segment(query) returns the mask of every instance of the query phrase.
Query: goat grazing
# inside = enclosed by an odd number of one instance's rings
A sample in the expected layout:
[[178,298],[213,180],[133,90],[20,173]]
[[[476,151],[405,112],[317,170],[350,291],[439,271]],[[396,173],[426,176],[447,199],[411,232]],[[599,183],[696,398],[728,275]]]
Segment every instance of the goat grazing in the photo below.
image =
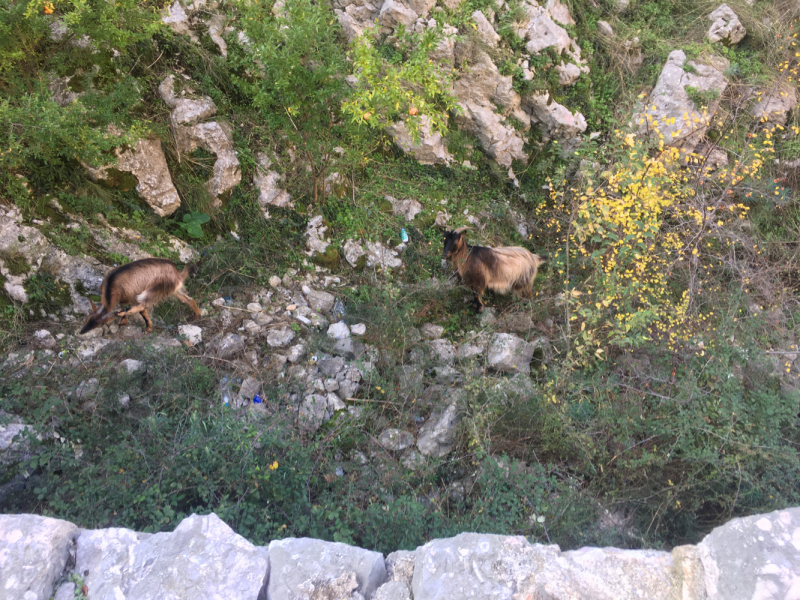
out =
[[[122,317],[121,324],[127,324],[127,316],[141,312],[147,325],[147,332],[152,332],[152,322],[147,310],[173,295],[180,301],[190,306],[197,318],[201,315],[200,311],[193,299],[186,294],[184,282],[194,271],[193,267],[188,266],[180,272],[170,260],[155,258],[150,258],[132,262],[109,271],[101,283],[101,305],[97,306],[90,300],[92,311],[80,332],[82,334],[102,325],[115,316]],[[114,313],[116,306],[126,304],[132,306],[126,311]]]
[[467,246],[463,232],[471,228],[462,227],[444,234],[444,258],[451,263],[464,284],[475,292],[478,312],[482,312],[484,307],[482,296],[486,288],[505,295],[511,291],[524,298],[532,298],[532,284],[540,265],[545,262],[541,257],[521,247],[505,247],[493,248],[477,246]]

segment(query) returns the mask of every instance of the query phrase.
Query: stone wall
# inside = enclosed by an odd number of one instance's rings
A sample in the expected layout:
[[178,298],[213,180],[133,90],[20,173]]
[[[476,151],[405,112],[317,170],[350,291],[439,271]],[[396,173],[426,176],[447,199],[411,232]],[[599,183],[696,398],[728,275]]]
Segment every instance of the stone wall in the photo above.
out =
[[476,599],[531,600],[604,599],[724,600],[767,599],[796,600],[800,598],[800,507],[734,520],[714,530],[697,546],[680,546],[669,552],[607,548],[587,548],[563,552],[555,545],[530,544],[524,537],[463,533],[453,538],[434,540],[412,551],[400,551],[387,555],[346,545],[305,538],[276,540],[265,547],[256,547],[234,532],[215,515],[189,516],[171,533],[146,534],[118,528],[85,531],[66,521],[32,515],[0,515],[0,600],[34,600],[88,598],[95,600],[212,600],[445,600]]

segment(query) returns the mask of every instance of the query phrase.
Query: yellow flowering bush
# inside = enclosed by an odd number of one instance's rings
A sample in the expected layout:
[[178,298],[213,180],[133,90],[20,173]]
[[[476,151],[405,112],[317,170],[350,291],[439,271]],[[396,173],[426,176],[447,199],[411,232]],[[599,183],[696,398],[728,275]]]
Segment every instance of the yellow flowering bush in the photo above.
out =
[[611,144],[602,151],[613,158],[597,178],[585,177],[580,185],[550,182],[550,225],[564,249],[555,261],[565,291],[561,295],[568,314],[571,350],[579,361],[603,357],[604,348],[637,347],[652,341],[666,342],[672,349],[686,342],[709,322],[714,312],[703,309],[697,300],[710,264],[716,264],[714,254],[733,244],[724,227],[731,219],[746,218],[748,207],[738,201],[737,185],[757,176],[772,148],[773,127],[760,133],[746,132],[746,144],[735,162],[712,170],[705,155],[690,153],[667,145],[655,122],[651,122],[650,137],[615,130]]

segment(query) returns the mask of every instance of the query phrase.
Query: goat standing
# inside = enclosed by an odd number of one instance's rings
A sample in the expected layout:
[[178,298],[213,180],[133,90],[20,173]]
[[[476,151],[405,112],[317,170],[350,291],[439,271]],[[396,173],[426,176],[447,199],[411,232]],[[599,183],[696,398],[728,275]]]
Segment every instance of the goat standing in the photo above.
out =
[[[114,316],[122,316],[121,324],[127,324],[127,316],[141,312],[147,325],[147,332],[152,332],[152,322],[147,310],[173,295],[180,301],[190,306],[197,318],[201,315],[200,310],[192,298],[187,295],[183,282],[194,272],[194,268],[188,266],[180,272],[170,260],[155,258],[150,258],[132,262],[109,271],[101,284],[101,305],[97,306],[90,300],[92,311],[80,332],[82,334],[102,325]],[[126,311],[114,313],[116,307],[127,303],[131,308]]]
[[482,312],[484,307],[482,296],[486,288],[505,295],[511,291],[524,298],[532,299],[532,284],[540,265],[545,262],[541,257],[521,247],[507,247],[493,248],[478,246],[467,246],[463,234],[469,227],[462,227],[444,234],[444,258],[452,264],[464,284],[475,292],[478,312]]

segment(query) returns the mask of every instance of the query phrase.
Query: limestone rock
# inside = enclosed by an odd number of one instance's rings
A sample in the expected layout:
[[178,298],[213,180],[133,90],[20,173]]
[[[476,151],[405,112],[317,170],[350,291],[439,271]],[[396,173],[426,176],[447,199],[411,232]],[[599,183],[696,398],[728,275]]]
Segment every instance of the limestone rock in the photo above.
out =
[[391,196],[385,196],[386,200],[392,204],[393,210],[393,214],[401,216],[408,222],[413,221],[417,214],[423,211],[424,207],[419,201],[412,199],[397,200]]
[[219,358],[227,360],[234,357],[245,349],[245,338],[240,335],[231,333],[225,335],[222,337],[215,340],[211,345],[211,349]]
[[94,359],[111,341],[107,339],[100,338],[98,339],[93,339],[87,340],[81,343],[76,350],[76,354],[79,359],[83,361],[89,361]]
[[343,252],[345,259],[350,265],[352,267],[357,267],[359,264],[359,259],[366,256],[366,253],[363,248],[358,242],[348,238],[343,248]]
[[313,290],[309,290],[306,294],[306,298],[310,307],[314,310],[319,312],[328,313],[333,309],[336,298],[328,292]]
[[57,342],[56,340],[48,330],[39,330],[34,333],[35,341],[37,346],[41,348],[47,349],[51,349],[56,346]]
[[527,39],[526,50],[532,54],[537,54],[543,50],[552,47],[559,55],[571,46],[571,40],[567,31],[555,22],[546,8],[534,4],[528,3],[523,5],[527,11],[527,18],[518,31],[521,38]]
[[417,19],[417,14],[414,10],[397,0],[385,0],[379,14],[379,22],[384,27],[396,28],[400,25],[410,26],[414,24]]
[[732,45],[736,44],[746,36],[746,31],[738,17],[730,7],[726,4],[722,4],[709,15],[709,19],[712,23],[707,34],[709,41],[713,43],[724,43],[727,45]]
[[207,21],[208,33],[212,40],[218,47],[222,56],[227,59],[227,44],[222,35],[225,27],[225,15],[221,14],[214,14]]
[[178,327],[179,334],[185,338],[185,343],[189,346],[195,346],[202,342],[202,329],[196,325],[186,324]]
[[144,363],[141,361],[129,358],[121,361],[120,366],[129,374],[140,371],[144,368]]
[[426,115],[419,116],[418,140],[415,141],[405,122],[399,121],[389,126],[387,130],[395,142],[403,151],[412,156],[421,164],[433,165],[438,164],[449,164],[454,159],[448,151],[444,139],[440,133],[432,131],[430,118]]
[[606,21],[601,20],[597,21],[597,25],[598,31],[600,35],[605,37],[610,38],[614,37],[614,33],[613,29],[610,24]]
[[347,600],[353,598],[372,598],[378,587],[386,581],[386,571],[382,554],[338,543],[321,541],[307,538],[288,538],[271,542],[269,546],[270,576],[266,597],[270,600]]
[[391,581],[382,585],[377,591],[374,597],[374,600],[412,600],[411,591],[409,587],[406,583],[397,581]]
[[523,100],[531,112],[531,121],[539,123],[545,140],[556,139],[564,144],[562,150],[569,147],[588,126],[583,115],[579,112],[572,113],[564,106],[552,100],[548,92],[541,94],[532,94]]
[[93,598],[101,600],[123,597],[129,600],[163,599],[204,600],[216,598],[256,598],[261,590],[269,570],[269,561],[264,552],[234,532],[214,514],[204,516],[191,515],[183,520],[172,533],[138,534],[126,529],[84,530],[78,540],[75,571],[82,574],[88,571],[85,581]]
[[233,403],[233,408],[237,408],[248,405],[253,403],[254,396],[260,393],[262,388],[261,382],[256,377],[246,377],[242,383]]
[[455,58],[455,44],[458,33],[458,29],[445,23],[440,30],[441,36],[436,47],[429,55],[430,59],[444,67],[450,69],[454,68]]
[[528,373],[530,369],[530,363],[535,348],[534,344],[529,343],[514,335],[505,333],[493,334],[490,342],[487,359],[487,365],[496,370],[511,373]]
[[167,4],[166,13],[162,18],[162,22],[166,24],[176,34],[189,36],[195,43],[199,43],[199,40],[194,32],[190,28],[189,18],[179,0],[177,0],[171,5]]
[[306,355],[307,349],[304,344],[300,343],[293,346],[289,348],[288,358],[289,362],[294,363],[298,363]]
[[339,322],[332,324],[328,327],[327,334],[328,337],[337,340],[339,340],[350,337],[350,331],[348,327],[344,321],[339,321]]
[[495,113],[493,104],[486,102],[465,101],[460,103],[463,112],[456,119],[461,128],[475,135],[479,140],[484,150],[502,166],[510,167],[513,160],[527,160],[527,154],[523,151],[524,141],[513,127],[504,124],[504,120],[502,116]]
[[481,356],[486,351],[483,347],[471,344],[463,344],[458,347],[456,354],[457,358],[462,361],[469,360]]
[[[719,98],[728,86],[721,69],[693,61],[688,63],[689,71],[683,68],[687,63],[685,53],[679,50],[671,52],[647,103],[646,109],[634,117],[633,123],[638,126],[641,133],[651,131],[655,125],[664,137],[666,144],[679,147],[687,153],[692,151],[705,133],[719,103]],[[709,100],[707,111],[701,112],[690,98],[686,88],[693,88],[697,91],[718,98]]]
[[572,85],[579,78],[582,73],[581,69],[573,63],[564,63],[562,62],[554,68],[559,74],[559,84],[565,86]]
[[696,547],[704,569],[706,588],[709,600],[722,600],[726,598],[795,598],[800,592],[800,508],[791,508],[766,514],[734,519],[715,529]]
[[399,257],[397,251],[392,249],[388,248],[379,242],[372,242],[368,241],[366,244],[366,263],[368,267],[373,268],[379,267],[385,270],[389,268],[396,268],[402,266],[402,261]]
[[122,149],[117,147],[117,165],[87,170],[91,179],[97,181],[109,180],[112,176],[113,170],[130,173],[137,179],[136,190],[150,207],[161,217],[170,216],[180,205],[180,198],[174,186],[159,139],[139,139],[132,148]]
[[434,412],[429,418],[421,429],[417,442],[418,449],[424,456],[442,457],[452,451],[457,427],[461,417],[457,402],[453,402],[444,410],[440,412]]
[[350,331],[352,335],[362,336],[366,334],[366,325],[362,323],[355,324],[350,327]]
[[209,118],[217,113],[217,108],[212,99],[206,96],[198,98],[189,96],[176,96],[175,89],[175,75],[168,75],[159,86],[159,92],[163,100],[172,110],[170,116],[171,122],[175,125],[189,125]]
[[306,242],[307,251],[305,253],[309,256],[325,253],[331,241],[324,236],[328,230],[328,226],[324,224],[324,219],[322,215],[317,215],[310,219],[307,225],[307,229],[305,234],[307,239]]
[[70,84],[73,77],[66,76],[58,77],[52,74],[49,74],[48,88],[53,96],[53,100],[61,107],[65,107],[70,105],[82,96],[84,92],[75,92],[70,88]]
[[796,87],[788,84],[777,83],[768,89],[755,91],[755,103],[751,109],[750,114],[757,119],[769,124],[777,124],[782,126],[786,124],[790,112],[796,108],[798,103]]
[[431,350],[431,354],[433,359],[437,365],[452,365],[455,360],[455,349],[452,343],[443,339],[435,339],[426,343]]
[[38,438],[40,437],[32,426],[17,422],[12,422],[5,424],[0,424],[0,465],[4,465],[16,463],[27,458],[31,453],[28,435],[33,435]]
[[501,37],[499,36],[492,25],[486,17],[480,10],[476,10],[471,15],[473,20],[477,26],[477,31],[480,39],[490,47],[497,47]]
[[213,177],[205,184],[208,191],[217,202],[221,202],[241,180],[240,164],[233,146],[231,127],[226,122],[213,122],[201,123],[189,126],[175,126],[176,144],[180,152],[190,153],[198,148],[202,148],[216,155],[216,160],[213,167]]
[[[558,573],[552,564],[547,565],[548,576],[544,577],[544,587],[551,593],[570,590],[574,596],[610,600],[617,600],[623,598],[670,598],[670,591],[675,591],[673,566],[670,554],[658,551],[636,550],[621,550],[614,548],[594,548],[589,547],[562,553],[562,560],[567,563],[565,573]],[[566,579],[564,583],[559,582],[561,578]]]
[[447,540],[434,540],[417,549],[412,587],[414,599],[441,600],[452,598],[589,598],[593,600],[632,600],[636,598],[663,599],[680,596],[680,591],[673,587],[672,562],[668,553],[651,551],[625,551],[588,548],[562,554],[557,546],[530,545],[522,536],[503,536],[466,533]]
[[527,114],[520,108],[521,102],[520,97],[513,88],[513,77],[502,75],[489,54],[481,50],[473,53],[466,53],[466,48],[460,45],[458,51],[460,61],[469,59],[469,64],[454,83],[454,92],[460,103],[495,104],[504,109],[503,115],[513,114],[523,125],[527,125]]
[[283,327],[279,329],[274,329],[270,331],[267,337],[267,342],[270,347],[277,348],[282,348],[286,347],[295,339],[296,335],[294,331],[289,327]]
[[25,514],[17,515],[0,515],[0,573],[2,573],[2,587],[0,593],[4,599],[15,600],[46,600],[53,595],[56,581],[66,567],[72,545],[78,534],[78,528],[71,523],[62,520]]
[[259,190],[258,202],[267,215],[268,206],[284,207],[291,206],[291,197],[286,190],[282,189],[279,185],[281,175],[276,171],[270,169],[271,161],[268,155],[261,151],[257,156],[257,167],[254,172],[253,183]]
[[311,433],[315,433],[322,425],[326,421],[331,418],[331,414],[328,410],[328,398],[319,394],[312,394],[305,397],[300,405],[300,409],[298,416],[303,427],[305,429]]
[[426,323],[420,328],[420,332],[422,336],[428,339],[432,340],[436,339],[441,338],[444,333],[444,327],[430,323]]
[[414,436],[409,432],[394,428],[386,428],[381,434],[378,439],[378,443],[385,449],[393,451],[402,451],[414,445]]
[[415,551],[405,551],[401,550],[392,553],[387,556],[385,562],[389,580],[406,583],[410,588],[413,580],[415,560]]

